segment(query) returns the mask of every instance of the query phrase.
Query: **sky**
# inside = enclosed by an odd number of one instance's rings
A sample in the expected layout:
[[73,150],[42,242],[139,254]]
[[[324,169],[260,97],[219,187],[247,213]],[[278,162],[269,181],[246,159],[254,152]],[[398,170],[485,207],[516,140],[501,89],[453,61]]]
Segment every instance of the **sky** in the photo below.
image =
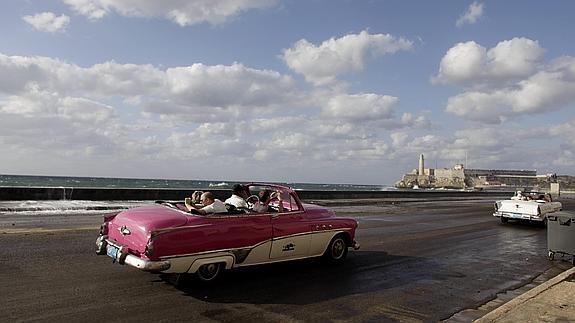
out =
[[509,1],[265,0],[11,0],[0,3],[0,174],[12,174],[327,183],[391,185],[417,166],[420,153],[425,155],[426,168],[447,168],[462,162],[467,168],[536,170],[540,174],[555,173],[575,176],[575,82],[574,1]]

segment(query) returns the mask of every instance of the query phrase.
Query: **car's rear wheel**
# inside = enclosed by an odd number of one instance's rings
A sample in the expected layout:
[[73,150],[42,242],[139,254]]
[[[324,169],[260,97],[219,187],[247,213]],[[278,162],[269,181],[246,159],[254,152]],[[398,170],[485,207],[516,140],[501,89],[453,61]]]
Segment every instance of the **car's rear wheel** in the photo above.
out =
[[501,215],[500,219],[502,223],[508,223],[508,218],[506,218],[502,216]]
[[346,240],[343,235],[336,235],[331,241],[324,255],[325,258],[331,262],[336,263],[343,261],[346,257],[348,252],[348,245]]
[[211,263],[209,264],[205,264],[199,267],[199,268],[197,272],[197,276],[200,281],[207,282],[215,280],[216,278],[220,273],[222,269],[222,263]]

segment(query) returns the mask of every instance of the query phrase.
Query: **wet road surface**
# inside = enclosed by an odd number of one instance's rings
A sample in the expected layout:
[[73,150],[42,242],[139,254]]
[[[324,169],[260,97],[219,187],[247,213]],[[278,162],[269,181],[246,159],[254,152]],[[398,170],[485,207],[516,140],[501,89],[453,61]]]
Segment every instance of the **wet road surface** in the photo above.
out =
[[[85,221],[76,229],[68,223],[65,231],[37,231],[0,234],[0,317],[7,321],[220,321],[227,322],[250,321],[278,322],[307,321],[435,321],[449,318],[460,311],[481,306],[500,293],[526,285],[542,273],[557,274],[571,266],[568,261],[547,261],[546,230],[540,226],[516,223],[502,224],[492,215],[492,203],[488,201],[460,201],[340,207],[334,207],[339,216],[356,216],[361,224],[357,238],[362,247],[359,251],[350,251],[346,263],[332,267],[316,259],[239,269],[227,272],[219,281],[209,285],[200,285],[191,280],[175,288],[172,276],[144,273],[132,268],[111,263],[110,258],[94,255],[94,243],[98,230],[87,226],[85,222],[99,222],[98,216]],[[564,200],[564,210],[574,209],[575,200]]]

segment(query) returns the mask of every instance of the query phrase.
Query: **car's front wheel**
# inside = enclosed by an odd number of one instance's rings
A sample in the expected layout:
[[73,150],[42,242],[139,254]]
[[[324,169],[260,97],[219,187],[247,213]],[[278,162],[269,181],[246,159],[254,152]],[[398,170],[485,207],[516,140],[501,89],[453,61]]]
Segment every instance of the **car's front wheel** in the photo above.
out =
[[502,216],[500,217],[501,223],[508,223],[508,218],[506,218]]
[[331,241],[324,255],[325,258],[331,262],[336,263],[343,261],[346,257],[348,252],[348,245],[345,238],[341,235],[336,235]]
[[211,263],[209,264],[205,264],[199,267],[199,268],[197,272],[197,276],[200,281],[207,282],[215,280],[216,278],[220,273],[222,269],[222,263]]

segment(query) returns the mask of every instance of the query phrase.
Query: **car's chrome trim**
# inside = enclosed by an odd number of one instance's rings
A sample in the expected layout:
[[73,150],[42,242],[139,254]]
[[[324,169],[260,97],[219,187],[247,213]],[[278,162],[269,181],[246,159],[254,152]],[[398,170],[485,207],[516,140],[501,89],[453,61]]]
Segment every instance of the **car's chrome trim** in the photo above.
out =
[[153,261],[145,260],[131,254],[127,254],[123,263],[139,269],[144,271],[157,272],[168,270],[172,264],[168,261]]
[[114,241],[107,239],[107,236],[99,236],[96,241],[97,249],[97,254],[106,254],[106,248],[108,244],[113,246],[119,249],[117,256],[114,260],[123,265],[125,264],[146,271],[155,272],[164,271],[170,268],[171,265],[169,261],[153,261],[142,259],[134,255],[128,253],[128,248],[121,246]]
[[130,235],[131,233],[131,231],[126,227],[128,226],[124,225],[120,227],[119,226],[118,230],[121,234],[125,236],[126,235]]
[[345,232],[350,230],[353,228],[337,228],[333,229],[329,229],[323,230],[324,229],[319,230],[315,230],[307,232],[300,233],[288,235],[277,237],[272,238],[272,241],[280,240],[292,237],[304,235],[320,233],[331,232]]
[[153,238],[161,234],[174,231],[187,229],[203,227],[207,226],[211,226],[213,224],[206,223],[208,224],[203,224],[187,226],[173,227],[159,229],[155,229],[151,231],[151,238]]
[[109,237],[106,235],[100,235],[96,240],[96,254],[99,255],[105,255],[106,253],[107,241],[105,240]]
[[161,256],[160,259],[171,259],[185,257],[201,255],[213,253],[228,252],[233,254],[233,251],[237,250],[246,249],[253,249],[267,242],[271,242],[298,236],[329,232],[346,232],[353,229],[351,228],[339,228],[337,229],[328,230],[312,231],[306,232],[288,235],[283,236],[265,240],[255,244],[251,246],[246,246],[240,247],[205,251],[193,253],[165,256]]
[[498,211],[493,213],[493,216],[497,217],[501,217],[510,219],[514,219],[534,221],[543,222],[546,216],[539,216],[522,213],[502,212]]

